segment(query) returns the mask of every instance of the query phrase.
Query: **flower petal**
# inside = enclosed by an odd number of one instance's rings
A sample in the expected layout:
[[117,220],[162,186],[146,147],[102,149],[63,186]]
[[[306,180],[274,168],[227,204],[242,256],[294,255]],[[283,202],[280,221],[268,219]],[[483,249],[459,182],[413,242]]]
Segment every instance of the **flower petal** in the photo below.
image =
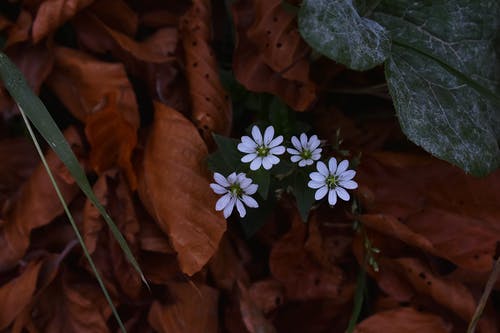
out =
[[315,162],[311,159],[307,159],[309,160],[306,160],[306,165],[311,165]]
[[300,160],[298,164],[299,166],[300,167],[305,167],[307,165],[307,161],[309,160],[301,160],[301,162]]
[[257,201],[251,197],[247,195],[243,194],[245,195],[242,195],[242,200],[247,206],[251,208],[255,208],[259,207]]
[[262,165],[265,170],[267,170],[271,169],[273,164],[271,162],[269,158],[269,156],[267,156],[262,159]]
[[297,150],[292,148],[287,148],[286,150],[289,154],[294,155],[298,155],[301,153]]
[[329,191],[328,200],[330,206],[334,206],[336,204],[337,200],[337,195],[336,191],[332,189],[332,190]]
[[320,151],[318,152],[318,149],[312,152],[312,154],[311,159],[314,160],[319,160],[321,157],[321,153],[320,155],[321,149],[319,149]]
[[325,185],[317,190],[315,194],[315,200],[321,200],[326,195],[328,191],[328,187]]
[[344,160],[338,164],[336,175],[340,175],[346,171],[349,165],[349,164],[348,160]]
[[230,193],[228,193],[226,194],[220,198],[218,200],[215,207],[216,211],[220,211],[224,209],[228,204],[230,201],[232,197]]
[[333,157],[329,159],[328,166],[330,174],[335,174],[335,173],[337,169],[337,160]]
[[236,200],[236,198],[235,197],[231,197],[231,199],[229,203],[228,203],[224,209],[223,214],[226,219],[230,216],[233,210]]
[[283,135],[282,137],[281,135],[277,137],[272,140],[267,146],[270,148],[276,147],[276,146],[280,145],[283,141]]
[[321,142],[318,138],[317,135],[313,135],[309,140],[308,144],[308,148],[311,150],[315,150],[316,148],[320,146]]
[[241,158],[241,162],[248,163],[254,160],[257,156],[257,154],[255,153],[251,153],[246,155]]
[[242,136],[241,138],[241,142],[247,146],[256,149],[258,147],[257,143],[251,138],[248,136]]
[[251,162],[250,167],[250,169],[256,171],[254,170],[258,170],[261,167],[262,163],[262,157],[257,157]]
[[273,165],[278,164],[280,161],[281,160],[277,157],[273,155],[270,155],[266,157],[270,162]]
[[329,175],[329,173],[328,169],[325,164],[321,161],[320,160],[317,164],[317,168],[318,172],[322,174],[323,176],[328,177]]
[[352,170],[348,170],[339,175],[339,180],[344,181],[351,180],[356,175],[356,171]]
[[295,163],[301,160],[302,158],[302,157],[298,155],[294,155],[290,157],[290,160]]
[[246,153],[255,153],[256,151],[256,147],[254,147],[247,145],[244,143],[240,143],[237,145],[237,149],[241,152]]
[[246,193],[248,195],[252,195],[256,192],[258,188],[258,184],[252,184],[248,186],[248,187],[244,189],[244,193]]
[[322,182],[325,183],[325,176],[321,174],[318,172],[313,172],[309,174],[309,177],[313,180],[318,182]]
[[293,145],[297,150],[301,151],[303,147],[301,145],[299,139],[295,136],[294,135],[291,139],[291,141]]
[[312,189],[317,189],[323,186],[325,186],[325,182],[324,181],[320,182],[312,180],[308,182],[308,187]]
[[355,181],[349,180],[345,181],[339,181],[339,186],[342,186],[343,188],[350,189],[355,189],[359,186],[358,185]]
[[246,189],[252,182],[252,179],[245,177],[240,181],[240,186],[242,190]]
[[269,154],[276,155],[280,155],[284,153],[285,151],[285,147],[283,146],[279,146],[272,148],[269,150]]
[[236,205],[239,215],[243,218],[246,214],[246,210],[241,200],[237,199],[236,201]]
[[347,191],[343,188],[339,186],[338,185],[335,189],[335,190],[337,194],[342,200],[347,201],[351,198],[350,197]]
[[254,140],[257,144],[257,145],[261,145],[263,144],[263,140],[262,135],[259,129],[256,125],[254,125],[251,130],[252,136]]
[[272,126],[270,126],[266,128],[264,135],[264,143],[265,145],[269,145],[269,143],[273,140],[274,134],[274,127]]
[[300,136],[300,141],[301,145],[303,148],[307,148],[308,140],[307,135],[304,133],[303,132]]
[[213,177],[216,182],[217,183],[224,187],[226,187],[230,186],[230,185],[226,178],[222,174],[215,172]]
[[224,194],[228,192],[228,190],[220,185],[219,184],[211,183],[210,186],[215,193],[220,195]]
[[227,178],[227,182],[228,180],[229,184],[234,184],[237,179],[237,176],[235,172],[231,173]]

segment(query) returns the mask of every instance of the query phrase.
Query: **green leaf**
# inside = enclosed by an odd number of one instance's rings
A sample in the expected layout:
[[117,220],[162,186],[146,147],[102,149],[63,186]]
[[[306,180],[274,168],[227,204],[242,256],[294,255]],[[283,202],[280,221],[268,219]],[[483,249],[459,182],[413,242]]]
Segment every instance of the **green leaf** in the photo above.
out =
[[308,217],[310,210],[313,205],[315,201],[314,195],[315,191],[307,186],[309,179],[307,172],[300,171],[295,173],[292,186],[295,197],[297,204],[297,206],[303,222],[307,222]]
[[209,156],[207,160],[209,170],[220,173],[227,177],[230,173],[235,172],[242,171],[241,153],[237,150],[237,146],[239,141],[231,138],[218,135],[214,133],[213,137],[218,147],[217,151]]
[[391,32],[394,43],[391,56],[386,63],[386,75],[390,92],[394,99],[395,106],[402,129],[409,139],[439,158],[446,160],[477,176],[482,176],[498,168],[500,164],[500,153],[498,142],[500,135],[500,114],[498,97],[500,68],[494,45],[499,23],[499,6],[496,0],[477,1],[463,0],[416,1],[384,0],[372,16]]
[[268,198],[268,194],[270,185],[270,173],[269,171],[262,168],[259,169],[255,171],[251,171],[248,173],[248,177],[252,179],[254,183],[258,184],[259,185],[258,190],[259,195],[265,200]]
[[0,77],[12,97],[17,103],[50,146],[66,166],[80,188],[99,211],[104,218],[113,235],[124,252],[126,257],[135,269],[140,275],[144,283],[149,287],[145,278],[125,239],[103,207],[99,202],[92,190],[84,171],[70,147],[49,113],[41,101],[33,92],[27,83],[19,69],[15,66],[5,54],[0,52]]
[[384,62],[390,53],[391,42],[388,34],[384,28],[375,21],[360,16],[353,4],[352,0],[304,0],[300,9],[298,22],[301,35],[312,48],[330,58],[355,70],[368,70]]
[[247,213],[245,217],[240,219],[241,225],[245,234],[248,239],[255,234],[266,223],[268,218],[275,208],[276,202],[272,195],[268,200],[258,201],[260,207],[256,208],[251,208],[247,209]]

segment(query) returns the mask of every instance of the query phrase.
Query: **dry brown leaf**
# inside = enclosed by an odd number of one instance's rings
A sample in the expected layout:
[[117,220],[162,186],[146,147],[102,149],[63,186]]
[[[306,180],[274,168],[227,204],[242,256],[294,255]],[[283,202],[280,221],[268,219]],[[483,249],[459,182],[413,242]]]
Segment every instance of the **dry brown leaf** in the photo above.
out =
[[218,71],[216,58],[210,44],[212,37],[212,17],[210,0],[195,0],[189,11],[185,14],[181,20],[180,28],[185,55],[185,63],[191,98],[192,112],[192,119],[205,140],[211,147],[214,143],[211,133],[215,133],[227,136],[231,131],[232,117],[231,102],[220,81]]
[[41,261],[29,262],[19,276],[10,280],[9,282],[0,287],[0,314],[0,330],[6,329],[10,324],[31,302],[36,289],[37,281],[40,269],[43,266]]
[[22,183],[29,177],[39,161],[39,160],[32,142],[25,138],[14,138],[12,139],[8,139],[0,140],[0,159],[3,163],[0,163],[0,208],[3,207],[4,202],[10,198],[12,200]]
[[[82,233],[86,244],[99,270],[108,284],[108,288],[117,294],[117,289],[131,298],[137,298],[141,290],[141,282],[140,277],[125,257],[121,249],[99,212],[88,200],[84,209]],[[101,175],[93,188],[97,198],[104,206],[115,222],[118,228],[135,254],[137,254],[137,238],[140,226],[135,211],[131,193],[123,177],[114,169]]]
[[145,150],[142,176],[143,180],[139,182],[139,191],[142,201],[148,202],[144,205],[150,208],[150,213],[155,219],[160,227],[169,237],[170,241],[177,253],[180,266],[184,273],[192,275],[200,270],[214,254],[218,247],[221,238],[226,229],[226,223],[222,216],[214,210],[216,198],[209,186],[205,162],[208,152],[206,146],[192,123],[176,111],[162,104],[155,103],[155,121]]
[[124,172],[132,190],[137,189],[137,179],[131,161],[133,151],[137,144],[137,130],[139,128],[128,122],[123,113],[118,110],[115,93],[108,96],[103,108],[88,115],[85,121],[85,133],[91,147],[90,154],[90,163],[92,168],[99,174],[115,166],[119,166]]
[[80,275],[64,270],[62,274],[41,294],[33,308],[33,313],[37,314],[32,320],[38,332],[67,332],[82,333],[86,332],[105,333],[110,332],[107,322],[111,314],[111,310],[102,292],[97,283],[93,284],[83,281]]
[[[268,92],[279,96],[292,108],[299,111],[303,111],[310,107],[316,98],[315,85],[309,78],[309,64],[306,56],[309,50],[298,34],[296,24],[290,13],[285,12],[281,5],[281,0],[266,1],[262,0],[242,0],[233,5],[232,9],[237,35],[236,47],[234,51],[233,66],[235,77],[249,90],[257,92]],[[287,62],[280,60],[283,53],[288,53],[284,58]],[[274,48],[278,50],[266,50]]]
[[100,109],[105,101],[106,96],[115,94],[117,99],[117,106],[126,120],[137,129],[140,123],[137,104],[134,92],[122,64],[99,61],[84,52],[62,47],[56,47],[54,69],[48,79],[48,84],[62,102],[77,119],[84,122],[89,114]]
[[254,304],[265,314],[272,312],[286,301],[284,294],[283,286],[277,281],[273,279],[268,279],[255,282],[248,288],[249,296]]
[[17,18],[15,23],[9,27],[7,34],[7,40],[5,43],[5,47],[8,47],[14,44],[26,41],[30,38],[29,34],[31,30],[32,22],[32,16],[28,11],[22,10]]
[[294,300],[307,300],[323,298],[339,298],[342,292],[341,284],[344,278],[342,270],[338,267],[332,266],[328,269],[323,269],[320,265],[310,258],[304,248],[307,232],[307,226],[302,221],[297,211],[292,216],[292,227],[282,238],[273,245],[269,259],[269,264],[272,275],[275,279],[281,282],[285,288],[287,298]]
[[243,322],[245,326],[249,333],[272,333],[277,332],[273,326],[265,317],[261,309],[255,304],[250,296],[249,292],[242,282],[238,282],[239,298],[240,306],[240,310]]
[[74,16],[81,10],[92,3],[95,0],[45,0],[39,6],[33,23],[32,32],[32,38],[35,44],[37,43],[42,39],[46,37]]
[[99,19],[105,22],[111,28],[119,31],[129,36],[133,37],[137,32],[139,21],[137,13],[125,2],[122,0],[115,0],[111,1],[105,0],[97,0],[87,9],[96,15]]
[[[7,269],[15,265],[24,255],[30,243],[30,233],[33,229],[46,225],[63,212],[63,208],[60,202],[43,165],[40,163],[26,182],[21,186],[19,197],[12,202],[12,206],[6,208],[5,222],[0,229],[0,264],[0,271]],[[78,186],[70,177],[66,168],[53,151],[49,151],[46,155],[47,162],[53,173],[62,195],[68,204],[78,193]],[[64,132],[66,139],[78,155],[83,145],[80,136],[74,128],[70,128]]]
[[432,314],[419,312],[411,308],[399,308],[392,310],[378,313],[369,317],[359,324],[357,326],[354,332],[357,333],[377,333],[381,332],[388,333],[424,333],[447,333],[451,332],[452,327],[448,324],[440,317]]
[[182,283],[172,283],[168,285],[173,298],[168,304],[162,304],[158,301],[154,301],[150,309],[148,320],[151,326],[159,333],[183,332],[202,333],[214,333],[218,332],[218,292],[214,289],[204,285],[195,286],[194,284]]

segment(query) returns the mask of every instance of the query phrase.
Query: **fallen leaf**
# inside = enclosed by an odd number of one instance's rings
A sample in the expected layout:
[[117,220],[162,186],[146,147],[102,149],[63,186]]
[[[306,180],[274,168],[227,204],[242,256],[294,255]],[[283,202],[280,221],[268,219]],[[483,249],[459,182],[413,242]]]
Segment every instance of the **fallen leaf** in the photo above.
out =
[[33,324],[38,331],[47,332],[85,332],[106,333],[110,332],[107,322],[111,314],[111,310],[98,285],[82,281],[82,277],[75,273],[64,270],[62,274],[40,295],[32,310],[36,315],[33,319]]
[[168,236],[173,247],[177,253],[180,266],[184,273],[192,275],[200,270],[216,252],[221,238],[226,228],[226,223],[221,214],[214,211],[216,197],[210,189],[205,164],[205,159],[208,154],[206,146],[193,124],[176,111],[159,103],[155,103],[155,119],[152,131],[145,149],[142,176],[144,180],[139,182],[139,192],[142,201],[148,202],[145,206],[150,208],[150,212],[160,227]]
[[255,282],[250,286],[248,290],[249,296],[257,308],[265,314],[269,314],[286,301],[284,294],[283,286],[277,281],[273,279],[268,279]]
[[124,172],[132,190],[137,189],[137,179],[131,161],[133,151],[137,144],[137,129],[139,128],[128,122],[123,113],[118,110],[115,93],[108,96],[103,108],[88,115],[85,121],[85,133],[91,147],[90,154],[90,163],[95,172],[99,174],[115,166],[119,166]]
[[319,264],[312,260],[304,249],[304,244],[306,240],[307,226],[302,221],[298,213],[295,210],[291,217],[292,221],[291,229],[279,240],[272,247],[269,259],[269,264],[272,275],[275,279],[282,283],[286,291],[286,298],[293,300],[306,300],[324,298],[338,298],[341,294],[341,287],[344,277],[341,269],[333,266],[328,269],[323,269]]
[[[292,108],[299,111],[303,111],[310,107],[316,98],[315,85],[309,77],[309,64],[306,57],[308,49],[304,49],[304,54],[299,58],[294,58],[292,63],[279,64],[275,59],[275,55],[282,54],[283,51],[266,51],[271,58],[266,58],[262,49],[273,48],[281,49],[286,42],[285,50],[295,49],[301,42],[299,35],[291,32],[291,37],[284,37],[283,32],[288,31],[296,31],[296,27],[291,29],[290,13],[285,13],[281,6],[281,1],[275,0],[271,2],[260,0],[246,0],[235,3],[232,7],[233,18],[237,33],[236,46],[233,57],[233,68],[236,79],[249,90],[257,92],[265,92],[278,95]],[[254,26],[253,31],[254,35],[261,36],[264,30],[267,42],[263,45],[255,43],[248,34],[250,29],[257,22],[261,22],[272,26],[266,27]],[[282,70],[273,70],[273,65],[283,68]],[[255,9],[255,3],[258,3],[259,13]],[[268,16],[273,18],[268,21]]]
[[139,127],[140,122],[135,94],[122,64],[105,62],[97,60],[88,54],[83,52],[63,47],[56,47],[54,51],[55,57],[54,69],[50,75],[47,83],[61,101],[78,120],[85,122],[89,114],[100,109],[107,96],[115,94],[118,108],[128,122],[135,128]]
[[423,332],[430,333],[446,333],[452,331],[452,327],[441,318],[438,316],[432,314],[419,312],[411,308],[401,308],[397,309],[378,313],[369,317],[359,324],[357,326],[354,332],[359,333],[376,333],[380,332],[389,333],[398,333],[402,332],[409,333],[419,333]]
[[29,262],[19,276],[12,279],[7,283],[0,287],[0,307],[3,311],[0,311],[0,329],[3,330],[7,328],[10,324],[31,302],[36,289],[38,276],[42,263],[41,261]]
[[[139,296],[142,285],[140,277],[126,258],[117,242],[97,209],[87,200],[84,210],[82,233],[90,254],[92,254],[97,267],[108,284],[108,288],[113,291],[114,296],[118,294],[118,290],[134,300]],[[136,255],[138,250],[137,238],[140,226],[135,211],[131,192],[124,179],[115,169],[101,175],[93,188],[97,198],[105,207],[132,250]]]
[[[43,165],[40,163],[20,189],[19,197],[10,206],[6,208],[5,221],[0,230],[0,249],[0,271],[13,267],[24,255],[30,243],[30,233],[33,229],[46,225],[63,212],[63,208],[60,202]],[[77,184],[67,175],[68,171],[51,149],[45,156],[48,164],[52,171],[64,199],[68,203],[75,197],[79,190]],[[80,137],[75,128],[68,128],[65,132],[65,138],[73,149],[77,151],[75,155],[79,155],[78,151],[84,147]]]
[[31,174],[38,163],[38,157],[32,142],[25,138],[0,139],[0,159],[3,163],[0,163],[0,207],[3,207],[3,203],[8,199],[12,200],[21,185]]
[[240,308],[242,319],[249,333],[272,333],[276,332],[275,328],[272,325],[265,317],[262,311],[253,301],[246,287],[240,282],[238,284]]
[[33,23],[32,34],[33,42],[37,43],[42,39],[46,37],[74,16],[81,10],[92,3],[95,0],[45,0],[39,6]]
[[214,333],[218,332],[218,292],[214,289],[204,285],[195,286],[194,284],[182,283],[170,283],[169,289],[174,298],[167,304],[162,304],[158,301],[154,301],[150,309],[148,320],[151,326],[159,333],[181,332],[204,333]]
[[104,0],[100,0],[92,3],[87,9],[98,17],[102,21],[106,22],[109,27],[117,30],[127,35],[132,37],[136,35],[139,23],[138,13],[132,9],[125,1],[121,0],[108,1]]
[[210,146],[214,145],[212,133],[228,136],[230,132],[232,123],[232,117],[231,102],[228,95],[224,90],[220,81],[216,59],[210,44],[212,37],[212,17],[211,0],[195,0],[192,6],[181,20],[180,28],[185,56],[185,63],[191,98],[192,112],[192,119],[205,140]]

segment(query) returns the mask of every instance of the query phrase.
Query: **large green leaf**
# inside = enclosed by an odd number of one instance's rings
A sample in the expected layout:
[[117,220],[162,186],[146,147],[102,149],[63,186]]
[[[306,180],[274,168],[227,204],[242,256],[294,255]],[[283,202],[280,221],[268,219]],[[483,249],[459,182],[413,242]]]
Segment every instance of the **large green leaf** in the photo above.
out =
[[434,1],[416,0],[383,0],[372,17],[392,33],[393,45],[391,56],[386,63],[386,76],[402,129],[411,140],[439,158],[446,160],[475,175],[484,175],[499,167],[500,157],[498,142],[500,135],[500,112],[498,104],[499,78],[499,61],[495,52],[494,44],[499,24],[499,6],[496,0],[475,1],[471,0],[438,0]]
[[391,43],[388,34],[384,28],[375,21],[360,16],[353,4],[352,0],[304,0],[300,9],[298,22],[301,35],[316,51],[354,70],[366,70],[381,64],[389,55]]

